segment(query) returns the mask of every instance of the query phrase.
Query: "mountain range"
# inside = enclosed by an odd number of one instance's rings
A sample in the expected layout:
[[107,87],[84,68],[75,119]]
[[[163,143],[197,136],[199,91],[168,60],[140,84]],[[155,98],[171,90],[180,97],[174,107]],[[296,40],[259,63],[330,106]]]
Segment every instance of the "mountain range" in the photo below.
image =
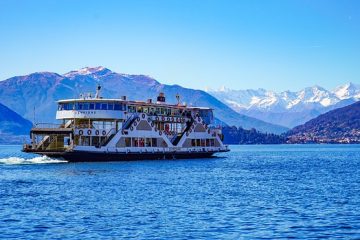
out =
[[0,103],[0,143],[5,143],[7,144],[23,142],[22,140],[27,137],[28,139],[30,128],[31,130],[32,124],[30,121],[25,119],[21,116],[4,105]]
[[141,75],[133,75],[118,73],[112,71],[104,67],[87,67],[64,74],[60,74],[49,72],[39,72],[23,76],[17,76],[0,82],[0,98],[3,104],[10,108],[25,118],[29,119],[33,119],[35,114],[35,122],[54,122],[57,108],[56,103],[57,100],[70,98],[77,98],[82,94],[93,94],[98,84],[102,85],[102,96],[110,98],[119,98],[125,94],[130,100],[143,100],[156,98],[159,92],[164,92],[167,98],[167,102],[176,103],[176,94],[181,95],[181,102],[186,102],[187,105],[204,106],[210,107],[214,109],[217,122],[232,126],[241,127],[245,129],[255,128],[261,132],[280,133],[287,131],[287,128],[250,117],[235,111],[219,100],[204,91],[185,88],[178,85],[170,85],[162,84],[149,76]]
[[289,143],[354,143],[360,143],[360,101],[351,105],[333,110],[319,116],[309,121],[302,125],[296,127],[291,130],[286,134],[288,139]]
[[330,91],[318,86],[308,87],[299,91],[295,92],[290,91],[278,92],[263,89],[251,90],[253,89],[243,90],[234,90],[222,87],[218,90],[207,89],[206,91],[239,113],[259,119],[270,123],[277,124],[290,128],[300,125],[324,113],[334,109],[349,105],[360,99],[360,86],[352,83],[347,83]]

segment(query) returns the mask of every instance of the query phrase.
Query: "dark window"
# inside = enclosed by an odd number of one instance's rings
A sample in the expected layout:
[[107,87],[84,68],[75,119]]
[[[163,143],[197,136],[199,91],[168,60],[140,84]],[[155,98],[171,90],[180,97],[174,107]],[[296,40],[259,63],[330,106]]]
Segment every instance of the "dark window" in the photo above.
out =
[[113,103],[109,103],[108,106],[108,110],[113,110]]
[[78,110],[83,110],[83,104],[82,103],[78,103]]
[[84,103],[83,106],[84,111],[85,110],[89,110],[89,103]]
[[107,104],[106,103],[102,103],[101,106],[101,110],[107,110]]
[[94,103],[90,103],[89,106],[89,110],[94,110],[95,108],[95,104]]
[[114,110],[121,110],[121,105],[119,104],[115,104],[114,106]]
[[98,110],[102,109],[101,108],[101,104],[100,103],[96,103],[95,105],[95,109]]

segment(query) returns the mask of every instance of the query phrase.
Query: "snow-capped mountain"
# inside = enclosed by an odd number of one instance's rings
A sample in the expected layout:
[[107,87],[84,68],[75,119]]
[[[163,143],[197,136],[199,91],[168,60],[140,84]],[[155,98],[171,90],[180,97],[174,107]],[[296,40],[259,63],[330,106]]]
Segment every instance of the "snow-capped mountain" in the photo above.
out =
[[222,87],[220,90],[207,90],[207,92],[214,96],[238,112],[250,116],[255,117],[268,122],[275,123],[288,127],[293,127],[303,123],[327,111],[348,105],[356,101],[360,100],[360,86],[352,83],[347,83],[330,91],[318,86],[308,87],[297,92],[285,91],[280,93],[263,89],[251,90],[234,90]]

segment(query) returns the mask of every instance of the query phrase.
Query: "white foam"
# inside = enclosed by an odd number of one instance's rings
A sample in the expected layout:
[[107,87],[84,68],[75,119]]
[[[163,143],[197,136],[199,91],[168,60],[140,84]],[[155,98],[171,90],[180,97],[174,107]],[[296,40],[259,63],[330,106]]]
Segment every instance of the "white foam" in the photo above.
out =
[[38,156],[40,157],[36,157],[29,159],[22,158],[18,157],[14,157],[2,158],[0,160],[0,164],[7,164],[11,165],[18,164],[41,164],[58,163],[62,163],[66,162],[66,161],[58,159],[53,159],[46,156]]

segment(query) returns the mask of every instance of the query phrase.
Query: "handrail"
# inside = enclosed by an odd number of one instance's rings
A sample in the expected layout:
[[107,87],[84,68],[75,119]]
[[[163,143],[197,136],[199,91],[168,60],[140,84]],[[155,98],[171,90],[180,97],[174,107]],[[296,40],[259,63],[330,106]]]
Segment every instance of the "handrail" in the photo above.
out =
[[102,146],[106,143],[108,142],[108,140],[112,137],[110,136],[114,134],[112,132],[114,129],[115,134],[114,135],[116,134],[116,130],[115,128],[111,128],[107,133],[104,140],[100,142],[101,147]]
[[137,115],[139,114],[135,113],[133,114],[123,123],[122,128],[123,129],[125,129],[130,123],[132,121],[139,116]]
[[63,124],[47,123],[36,123],[34,126],[34,128],[60,128],[65,125]]

